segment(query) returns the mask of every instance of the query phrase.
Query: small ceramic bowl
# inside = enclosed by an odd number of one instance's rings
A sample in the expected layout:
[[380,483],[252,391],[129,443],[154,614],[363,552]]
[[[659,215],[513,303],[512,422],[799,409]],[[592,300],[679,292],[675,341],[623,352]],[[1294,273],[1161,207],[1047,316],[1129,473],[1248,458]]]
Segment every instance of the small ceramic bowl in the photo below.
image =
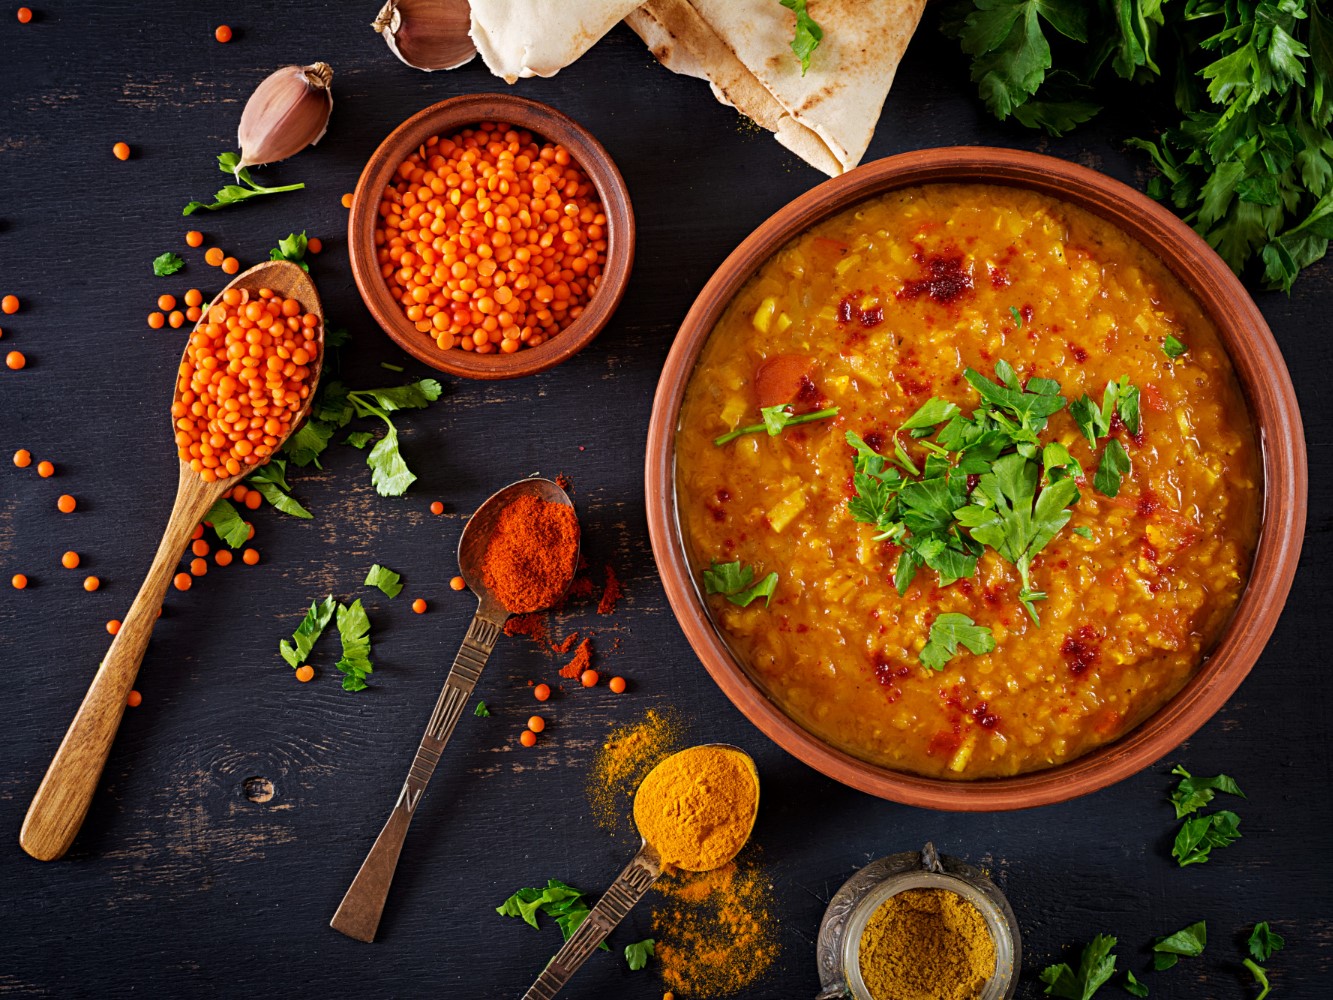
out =
[[[586,129],[552,107],[512,95],[485,93],[457,97],[432,105],[403,122],[374,151],[358,180],[350,212],[348,240],[353,276],[363,300],[378,324],[403,350],[426,365],[451,374],[474,379],[505,379],[534,374],[551,368],[585,348],[606,325],[622,299],[632,267],[635,245],[635,222],[627,188],[610,155]],[[513,354],[480,354],[455,348],[444,350],[415,328],[389,290],[380,271],[374,237],[381,194],[406,156],[433,137],[451,135],[484,121],[502,121],[564,146],[595,186],[605,214],[608,245],[601,282],[581,315],[558,333],[535,348],[523,348]]]
[[[668,600],[691,646],[724,693],[763,732],[801,760],[835,780],[878,796],[921,807],[969,811],[1019,809],[1064,801],[1103,788],[1145,768],[1181,744],[1219,710],[1253,668],[1277,622],[1296,571],[1307,513],[1307,462],[1300,412],[1285,362],[1257,306],[1221,258],[1174,213],[1118,181],[1076,164],[1030,152],[982,147],[948,147],[911,152],[870,163],[812,189],[772,215],[726,259],[700,293],[680,327],[662,371],[652,409],[646,450],[645,491],[650,541]],[[1230,357],[1262,444],[1264,512],[1248,583],[1218,643],[1185,686],[1155,714],[1116,741],[1061,765],[1013,777],[962,781],[919,776],[868,763],[829,744],[802,727],[771,700],[716,630],[687,558],[676,511],[675,441],[685,389],[703,346],[728,304],[759,267],[791,239],[840,211],[889,191],[935,183],[991,184],[1025,188],[1072,204],[1108,221],[1160,258],[1211,318]]]
[[921,852],[904,852],[876,860],[855,873],[832,898],[820,926],[816,944],[816,954],[822,990],[816,1000],[887,1000],[872,996],[860,972],[860,943],[868,922],[888,899],[908,889],[944,889],[958,894],[979,910],[996,949],[996,970],[984,987],[979,1000],[1010,1000],[1016,994],[1021,966],[1021,937],[1014,912],[1004,895],[983,871],[956,859],[938,854],[929,842]]

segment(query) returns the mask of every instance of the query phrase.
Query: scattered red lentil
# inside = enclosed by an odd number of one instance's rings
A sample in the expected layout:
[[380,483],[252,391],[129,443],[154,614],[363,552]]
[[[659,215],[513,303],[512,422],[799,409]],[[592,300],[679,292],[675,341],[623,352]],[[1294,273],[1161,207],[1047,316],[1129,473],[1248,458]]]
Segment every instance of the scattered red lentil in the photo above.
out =
[[203,296],[199,289],[195,288],[190,288],[183,296],[184,303],[188,306],[201,306],[203,302]]
[[306,683],[313,679],[315,671],[311,665],[306,664],[299,667],[295,672],[295,676],[298,681],[302,683]]
[[192,585],[192,577],[187,573],[182,572],[175,575],[173,579],[173,583],[176,589],[180,591],[188,591]]
[[580,681],[583,687],[588,688],[595,687],[598,683],[600,678],[596,670],[589,669],[582,672],[580,676]]
[[31,465],[32,457],[30,452],[26,449],[20,449],[15,452],[13,460],[15,466],[22,468],[26,468]]
[[221,267],[224,273],[234,275],[240,270],[240,265],[238,259],[234,257],[226,257],[222,262]]
[[60,512],[65,513],[71,513],[77,508],[77,502],[73,496],[66,494],[62,494],[57,501],[57,507]]
[[215,29],[214,36],[217,42],[222,43],[226,43],[232,40],[233,32],[231,28],[224,24],[219,26]]
[[545,728],[546,724],[544,718],[538,715],[535,715],[530,717],[527,723],[527,728],[534,733],[541,733]]
[[123,623],[119,620],[113,619],[107,622],[106,629],[108,633],[114,636],[120,632]]
[[246,565],[254,566],[260,561],[260,556],[257,550],[253,548],[245,548],[242,553],[242,562]]
[[33,17],[33,13],[30,8],[24,7],[19,7],[16,14],[18,22],[25,24],[30,23]]
[[142,696],[140,692],[136,690],[131,690],[127,697],[127,705],[132,708],[137,707],[142,703]]
[[247,289],[228,288],[191,336],[179,369],[176,400],[172,405],[179,456],[207,482],[239,473],[245,468],[264,464],[286,435],[310,391],[309,381],[321,348],[320,322],[316,314],[303,311],[301,304],[262,287],[253,298]]
[[67,551],[62,556],[61,562],[63,567],[69,569],[76,569],[80,564],[81,558],[77,552],[73,551]]
[[608,684],[609,688],[613,693],[620,694],[626,690],[627,684],[623,677],[617,676],[610,679]]
[[382,193],[375,237],[382,274],[409,321],[443,348],[510,353],[541,344],[579,316],[595,291],[605,262],[606,220],[592,184],[563,147],[548,142],[540,146],[530,133],[499,123],[482,123],[479,127],[428,142],[399,165],[394,180]]
[[323,247],[322,240],[317,237],[310,237],[307,242],[307,249],[310,254],[318,254],[322,252]]
[[89,576],[84,579],[83,586],[86,592],[94,592],[100,588],[100,579],[96,576]]
[[166,316],[161,312],[155,311],[149,313],[147,319],[147,323],[151,329],[160,329],[164,327],[166,322]]
[[210,551],[209,543],[201,537],[192,541],[191,546],[191,551],[194,556],[200,557],[207,556]]
[[0,301],[0,310],[7,314],[13,314],[18,312],[20,307],[20,302],[17,296],[9,294],[3,297]]
[[54,465],[49,461],[44,460],[38,463],[37,470],[39,476],[43,478],[49,478],[54,475],[55,469]]
[[219,247],[210,247],[205,254],[205,259],[206,263],[212,266],[220,266],[225,258],[225,253]]
[[438,501],[435,501],[430,504],[430,512],[435,515],[442,515],[444,511],[444,506],[442,502]]
[[191,540],[196,540],[202,538],[205,530],[204,524],[201,523],[196,525],[191,534]]
[[462,576],[456,576],[450,579],[450,586],[453,591],[463,591],[466,587],[466,582]]
[[174,310],[168,315],[167,320],[169,326],[174,329],[180,328],[185,323],[185,316],[183,312],[179,310]]
[[190,574],[195,577],[206,575],[208,568],[208,564],[206,560],[202,558],[193,558],[190,563]]
[[535,686],[533,691],[535,699],[541,702],[545,702],[550,698],[551,692],[549,685],[543,683]]
[[522,746],[527,747],[534,747],[537,741],[537,737],[535,733],[530,730],[526,729],[521,732],[519,740]]
[[25,589],[28,585],[28,579],[25,575],[20,573],[12,576],[11,581],[13,587],[20,590]]
[[204,240],[204,236],[202,232],[198,231],[188,231],[185,235],[185,241],[189,247],[196,248],[201,246]]
[[342,195],[340,201],[342,207],[349,210],[353,201],[353,193],[349,192]]
[[228,566],[233,562],[233,555],[231,551],[227,549],[219,549],[214,556],[216,564],[223,567]]
[[168,312],[174,309],[176,305],[176,300],[174,296],[169,294],[163,294],[158,297],[157,304],[159,309],[165,312]]
[[418,598],[412,602],[411,607],[414,612],[418,614],[426,613],[427,607],[427,603],[424,599]]
[[126,143],[122,141],[114,144],[113,149],[113,154],[118,160],[125,161],[129,159],[131,154],[130,146]]
[[19,370],[25,367],[26,363],[26,358],[24,354],[18,351],[11,351],[6,356],[6,363],[9,368],[13,370]]
[[189,322],[193,323],[198,322],[202,315],[202,310],[200,306],[190,306],[185,311],[185,319]]

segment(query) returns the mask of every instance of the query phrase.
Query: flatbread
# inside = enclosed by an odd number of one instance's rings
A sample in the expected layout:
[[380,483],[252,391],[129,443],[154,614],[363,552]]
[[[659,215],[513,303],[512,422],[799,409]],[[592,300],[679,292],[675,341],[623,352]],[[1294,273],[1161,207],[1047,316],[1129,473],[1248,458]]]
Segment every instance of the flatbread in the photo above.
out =
[[636,7],[642,0],[471,0],[471,36],[488,69],[511,84],[521,77],[551,76],[577,59]]
[[802,78],[800,62],[790,49],[796,15],[773,0],[650,0],[625,18],[667,69],[708,80],[720,102],[733,106],[773,133],[779,142],[817,168],[833,177],[857,165],[867,148],[897,68],[924,10],[925,0],[809,0],[809,13],[823,28],[824,38],[814,53],[807,74]]

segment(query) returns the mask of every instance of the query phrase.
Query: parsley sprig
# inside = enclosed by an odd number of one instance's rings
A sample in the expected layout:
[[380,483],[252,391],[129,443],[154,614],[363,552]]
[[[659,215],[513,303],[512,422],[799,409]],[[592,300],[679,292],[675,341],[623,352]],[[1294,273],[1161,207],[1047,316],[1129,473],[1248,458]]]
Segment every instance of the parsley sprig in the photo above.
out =
[[216,194],[214,202],[208,204],[198,201],[191,201],[185,207],[182,214],[188,216],[199,210],[215,211],[256,197],[302,189],[306,186],[302,183],[275,187],[267,187],[257,184],[252,178],[248,168],[237,169],[240,162],[240,154],[233,152],[224,152],[217,157],[219,170],[225,174],[231,175],[241,183],[224,185]]
[[770,436],[776,436],[789,426],[793,426],[830,418],[838,414],[840,408],[832,407],[801,414],[795,414],[792,404],[780,404],[768,407],[762,407],[760,411],[762,419],[760,423],[743,426],[715,438],[713,442],[715,446],[722,446],[743,435],[762,433],[766,433]]
[[979,655],[993,651],[997,645],[990,627],[979,626],[967,615],[949,612],[938,615],[930,627],[927,642],[919,654],[920,661],[927,667],[936,671],[942,671],[950,659],[955,655],[960,644],[973,653]]
[[179,255],[172,252],[165,252],[155,258],[152,265],[155,276],[164,277],[176,273],[184,267],[184,261]]

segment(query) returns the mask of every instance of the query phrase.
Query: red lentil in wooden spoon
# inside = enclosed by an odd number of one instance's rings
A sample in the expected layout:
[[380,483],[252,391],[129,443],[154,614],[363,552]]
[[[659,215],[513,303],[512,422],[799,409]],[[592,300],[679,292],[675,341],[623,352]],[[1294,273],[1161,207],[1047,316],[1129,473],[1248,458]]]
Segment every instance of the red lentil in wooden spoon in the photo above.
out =
[[198,523],[217,500],[273,455],[304,418],[313,398],[323,359],[323,316],[316,288],[301,268],[287,261],[269,261],[238,275],[214,300],[191,335],[181,360],[171,412],[179,461],[178,491],[164,535],[147,575],[32,801],[19,836],[24,851],[41,860],[56,860],[68,850],[85,817],[112,744],[172,574]]

